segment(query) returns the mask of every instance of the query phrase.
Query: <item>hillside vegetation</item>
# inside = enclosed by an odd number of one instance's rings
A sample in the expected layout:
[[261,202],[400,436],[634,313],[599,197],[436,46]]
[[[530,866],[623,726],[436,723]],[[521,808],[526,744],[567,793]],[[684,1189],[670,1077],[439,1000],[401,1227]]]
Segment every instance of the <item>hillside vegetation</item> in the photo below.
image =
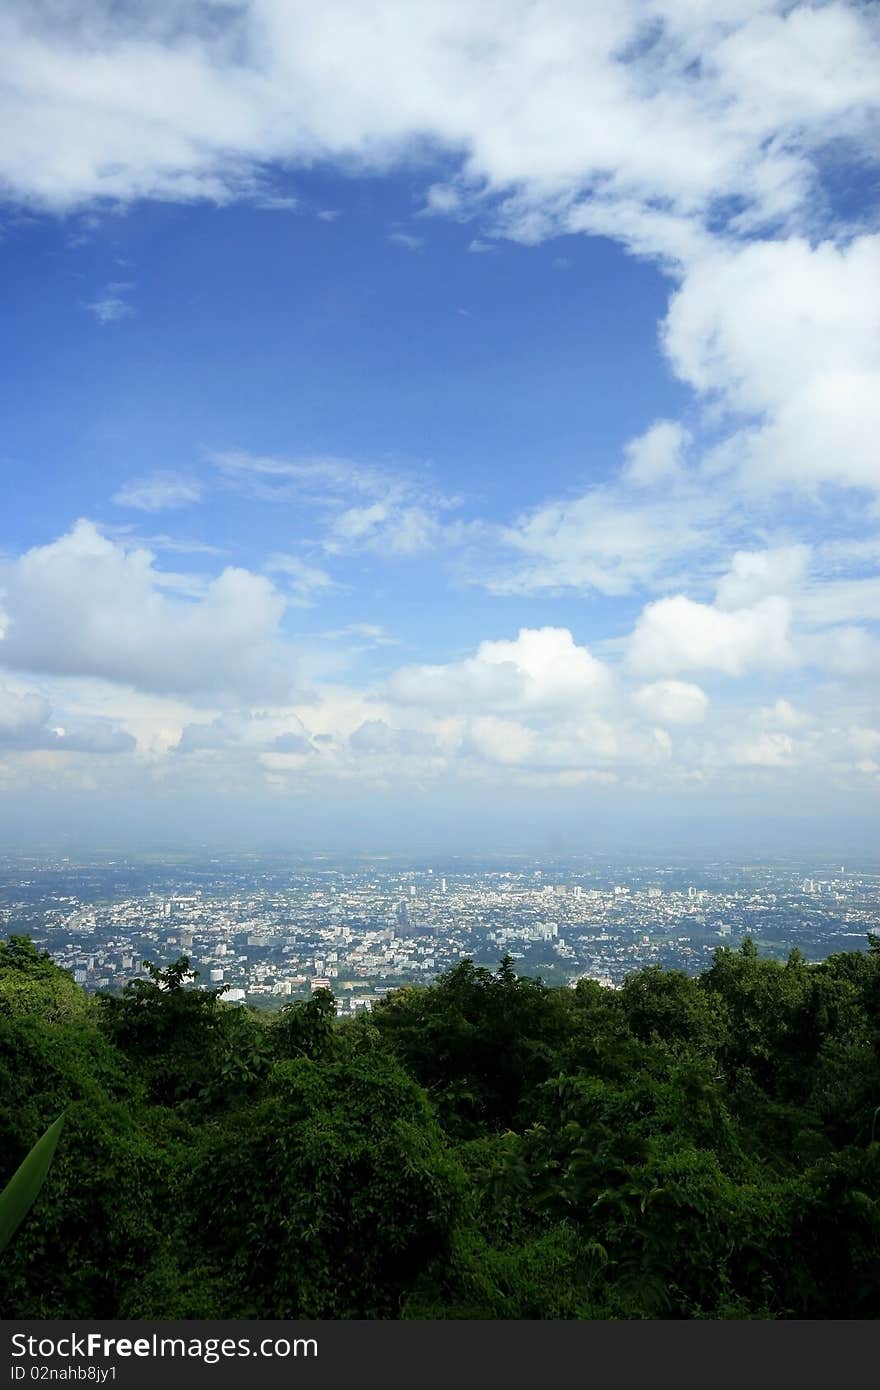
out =
[[640,970],[615,991],[584,980],[572,990],[517,976],[507,958],[494,973],[464,961],[428,988],[401,988],[366,1015],[339,1023],[328,992],[269,1014],[226,1005],[218,991],[195,988],[185,958],[128,984],[120,997],[90,998],[25,937],[0,943],[0,1186],[62,1109],[65,1128],[43,1191],[0,1260],[0,1313],[19,1318],[874,1318],[880,1312],[880,939],[872,935],[865,952],[840,954],[811,966],[795,950],[785,964],[760,958],[751,942],[717,952],[712,968],[698,978],[656,968]]

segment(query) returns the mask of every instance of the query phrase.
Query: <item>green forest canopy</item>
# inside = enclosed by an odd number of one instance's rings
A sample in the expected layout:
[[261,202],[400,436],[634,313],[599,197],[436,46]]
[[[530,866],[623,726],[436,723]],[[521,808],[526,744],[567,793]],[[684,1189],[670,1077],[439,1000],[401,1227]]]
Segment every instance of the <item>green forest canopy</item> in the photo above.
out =
[[0,1186],[53,1118],[66,1110],[65,1130],[44,1188],[0,1261],[0,1314],[22,1318],[874,1318],[880,1311],[880,937],[869,936],[868,948],[809,965],[796,950],[785,964],[760,957],[752,944],[717,951],[712,968],[697,978],[651,966],[630,976],[618,991],[584,979],[572,990],[517,976],[508,958],[493,972],[465,960],[428,987],[400,988],[363,1016],[339,1022],[326,990],[272,1014],[224,1004],[220,990],[198,989],[185,957],[128,984],[119,997],[90,997],[24,936],[0,942]]

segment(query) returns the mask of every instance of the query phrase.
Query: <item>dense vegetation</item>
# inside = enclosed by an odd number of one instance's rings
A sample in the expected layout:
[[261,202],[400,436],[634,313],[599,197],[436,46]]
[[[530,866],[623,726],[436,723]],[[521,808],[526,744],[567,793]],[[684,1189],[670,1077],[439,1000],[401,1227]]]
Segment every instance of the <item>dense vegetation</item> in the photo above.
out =
[[874,1318],[880,1308],[880,937],[869,937],[869,949],[808,965],[796,950],[785,964],[760,958],[752,944],[718,951],[712,968],[699,978],[648,967],[612,991],[587,980],[561,990],[516,975],[508,959],[494,973],[464,961],[429,988],[401,988],[368,1015],[340,1023],[325,991],[271,1015],[225,1005],[219,991],[194,989],[186,959],[128,984],[121,997],[91,998],[24,937],[0,944],[0,1185],[62,1108],[66,1125],[46,1185],[0,1261],[0,1312],[17,1317],[236,1318]]

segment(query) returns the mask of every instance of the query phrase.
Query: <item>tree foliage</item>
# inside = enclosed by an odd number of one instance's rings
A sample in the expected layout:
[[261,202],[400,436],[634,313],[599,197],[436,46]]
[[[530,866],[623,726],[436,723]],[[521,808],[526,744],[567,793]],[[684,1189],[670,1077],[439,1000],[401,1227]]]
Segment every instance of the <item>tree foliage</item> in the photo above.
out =
[[201,988],[185,956],[129,982],[118,997],[90,998],[24,937],[0,943],[0,1185],[7,1180],[61,1109],[66,1131],[42,1189],[0,1263],[0,1311],[16,1317],[619,1318],[843,1318],[880,1316],[880,942],[810,965],[795,951],[785,963],[763,959],[751,944],[720,951],[700,978],[651,967],[631,975],[618,991],[583,980],[573,990],[518,976],[508,958],[493,972],[465,960],[428,987],[398,989],[367,1017],[337,1022],[333,997],[324,990],[271,1016],[224,1003],[221,990]]

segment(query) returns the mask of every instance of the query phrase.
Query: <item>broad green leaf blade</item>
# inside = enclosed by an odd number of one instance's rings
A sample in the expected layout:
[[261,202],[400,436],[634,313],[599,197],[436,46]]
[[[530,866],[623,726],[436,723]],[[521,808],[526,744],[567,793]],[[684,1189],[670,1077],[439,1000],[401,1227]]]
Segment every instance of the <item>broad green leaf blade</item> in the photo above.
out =
[[0,1195],[0,1253],[4,1250],[38,1194],[46,1178],[62,1128],[64,1117],[63,1112],[50,1126],[33,1147]]

